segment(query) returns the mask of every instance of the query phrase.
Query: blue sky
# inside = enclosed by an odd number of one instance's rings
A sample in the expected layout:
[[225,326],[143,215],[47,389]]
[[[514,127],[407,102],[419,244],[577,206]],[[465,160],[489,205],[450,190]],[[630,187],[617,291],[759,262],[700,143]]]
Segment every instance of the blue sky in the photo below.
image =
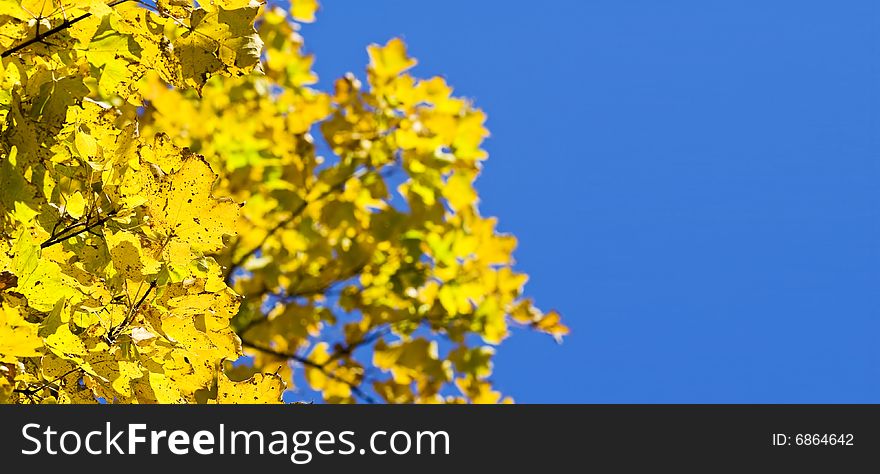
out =
[[499,348],[494,379],[498,387],[521,402],[679,403],[880,402],[880,172],[878,138],[880,91],[878,8],[873,1],[823,2],[591,1],[499,2],[465,0],[344,2],[325,0],[317,22],[302,29],[309,50],[317,54],[316,68],[324,88],[347,70],[362,74],[368,44],[401,35],[420,62],[417,75],[445,75],[459,94],[473,98],[489,114],[489,159],[478,183],[484,214],[499,216],[501,230],[518,235],[517,268],[532,275],[526,291],[543,307],[561,310],[574,333],[559,347],[547,336],[520,331]]

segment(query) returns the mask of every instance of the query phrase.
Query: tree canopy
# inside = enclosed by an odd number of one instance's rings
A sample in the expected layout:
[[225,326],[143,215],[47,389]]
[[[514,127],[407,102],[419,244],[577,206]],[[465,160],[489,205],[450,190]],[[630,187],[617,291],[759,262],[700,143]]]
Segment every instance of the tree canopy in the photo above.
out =
[[[367,47],[368,64],[363,82],[351,73],[336,80],[331,91],[317,90],[312,55],[306,53],[298,24],[315,20],[317,2],[296,0],[287,9],[246,0],[189,1],[185,0],[0,0],[0,332],[0,403],[276,403],[293,387],[294,371],[327,402],[490,403],[509,401],[491,384],[493,349],[518,325],[561,337],[569,332],[555,311],[541,312],[523,292],[527,276],[512,269],[515,237],[498,232],[496,219],[480,215],[474,182],[484,161],[485,114],[438,77],[423,79],[410,75],[415,63],[400,38]],[[303,400],[294,392],[285,400]]]

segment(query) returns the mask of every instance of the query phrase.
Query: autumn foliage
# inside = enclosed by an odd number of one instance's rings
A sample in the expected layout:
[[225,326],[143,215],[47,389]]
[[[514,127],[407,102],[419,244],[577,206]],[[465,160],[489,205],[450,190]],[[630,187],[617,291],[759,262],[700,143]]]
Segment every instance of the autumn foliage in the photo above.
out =
[[0,403],[259,403],[285,400],[310,400],[296,392],[294,373],[328,402],[497,402],[506,400],[491,384],[493,348],[507,337],[511,326],[531,327],[559,338],[568,332],[555,312],[541,313],[523,293],[526,276],[511,269],[515,238],[496,231],[496,219],[480,216],[474,182],[487,155],[480,146],[487,135],[484,113],[454,93],[443,78],[417,79],[408,72],[416,64],[399,38],[368,48],[369,63],[363,83],[351,74],[336,80],[331,92],[316,90],[311,56],[305,53],[298,23],[314,21],[316,3],[296,0],[288,10],[245,0],[186,1],[88,0],[0,0],[0,261]]

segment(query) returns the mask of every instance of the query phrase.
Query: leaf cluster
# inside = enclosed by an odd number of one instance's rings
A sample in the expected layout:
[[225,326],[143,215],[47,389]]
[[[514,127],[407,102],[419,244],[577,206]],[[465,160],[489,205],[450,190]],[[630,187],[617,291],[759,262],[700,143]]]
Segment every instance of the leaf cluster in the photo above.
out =
[[485,115],[440,78],[418,79],[409,72],[416,63],[400,39],[369,47],[365,82],[350,74],[337,80],[332,91],[317,91],[312,56],[305,52],[298,24],[315,20],[316,1],[294,1],[288,11],[247,0],[186,1],[0,0],[0,191],[0,403],[278,403],[286,389],[297,399],[295,376],[329,402],[451,403],[508,401],[491,384],[493,349],[518,325],[561,337],[569,332],[556,312],[542,312],[522,293],[527,277],[513,269],[514,237],[498,232],[496,219],[480,215],[475,182],[484,161]]

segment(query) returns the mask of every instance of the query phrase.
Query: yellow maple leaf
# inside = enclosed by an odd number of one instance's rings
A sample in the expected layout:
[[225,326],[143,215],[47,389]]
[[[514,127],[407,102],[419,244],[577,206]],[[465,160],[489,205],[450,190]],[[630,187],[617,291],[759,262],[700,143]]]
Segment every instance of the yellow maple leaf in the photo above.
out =
[[151,218],[148,222],[149,227],[169,255],[189,255],[190,251],[201,253],[209,253],[218,251],[224,247],[223,235],[235,235],[235,222],[238,217],[240,206],[229,199],[219,199],[212,196],[212,188],[217,176],[203,158],[196,156],[190,156],[183,161],[177,171],[163,177],[151,186],[146,206]]
[[407,56],[406,47],[403,41],[398,38],[393,38],[387,42],[384,46],[373,44],[368,47],[368,52],[370,59],[370,70],[380,78],[387,79],[395,76],[411,68],[417,64],[416,60]]
[[290,12],[293,18],[298,21],[306,23],[310,23],[315,21],[315,15],[319,7],[318,0],[291,0]]
[[249,379],[242,381],[233,381],[221,372],[218,376],[218,385],[216,403],[221,404],[254,404],[281,403],[281,398],[286,386],[279,376],[272,374],[255,374]]
[[18,308],[12,307],[4,303],[0,303],[0,362],[12,362],[17,357],[33,357],[42,354],[43,341],[38,334],[38,325],[27,322],[21,314]]
[[259,67],[260,56],[263,44],[253,27],[253,23],[260,6],[251,4],[247,7],[231,10],[221,8],[211,11],[199,8],[191,12],[189,26],[183,34],[175,40],[173,50],[179,64],[179,70],[184,83],[200,90],[212,74],[222,73],[232,75],[239,75]]

